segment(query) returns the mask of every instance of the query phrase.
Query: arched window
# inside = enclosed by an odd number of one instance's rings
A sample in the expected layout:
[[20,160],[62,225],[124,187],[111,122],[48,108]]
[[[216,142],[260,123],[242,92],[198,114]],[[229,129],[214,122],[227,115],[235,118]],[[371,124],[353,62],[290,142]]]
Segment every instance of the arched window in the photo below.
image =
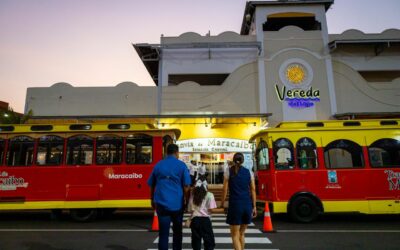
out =
[[314,14],[310,13],[288,12],[283,13],[279,13],[273,14],[267,16],[267,21],[263,25],[263,31],[278,31],[284,27],[289,26],[295,26],[299,27],[305,31],[314,30],[321,30],[321,22],[317,21]]
[[292,142],[288,139],[284,138],[281,138],[277,140],[273,143],[274,148],[275,168],[278,169],[293,169],[294,167],[294,153],[293,146]]
[[79,136],[75,136],[68,138],[67,147],[67,164],[70,165],[88,165],[92,164],[93,160],[93,138],[83,135],[77,135]]
[[297,159],[299,168],[304,169],[313,169],[318,168],[317,155],[317,148],[315,143],[312,139],[308,138],[302,138],[297,141],[296,145]]
[[364,162],[363,158],[362,147],[353,141],[343,139],[341,140],[336,140],[330,143],[325,147],[324,151],[324,155],[326,168],[359,168],[364,166]]
[[148,164],[152,163],[153,141],[151,136],[145,135],[132,135],[134,136],[129,136],[126,140],[126,163],[129,164]]
[[400,141],[395,139],[389,138],[385,138],[376,141],[370,145],[369,149],[369,156],[372,167],[400,167]]
[[37,165],[46,166],[57,166],[62,164],[64,145],[64,140],[62,137],[50,135],[46,135],[48,136],[43,136],[39,138],[36,161]]
[[4,139],[0,139],[0,167],[3,163],[4,157],[5,144],[5,140]]
[[97,138],[96,145],[96,164],[100,165],[111,164],[120,164],[122,161],[122,146],[123,140],[121,137],[113,136],[102,136]]
[[34,145],[35,143],[33,138],[26,136],[18,136],[11,139],[10,138],[9,145],[7,155],[7,165],[10,166],[28,166],[32,165],[33,161],[33,157]]
[[268,147],[267,143],[263,140],[262,139],[258,145],[256,152],[257,168],[259,170],[264,170],[269,169],[269,156]]

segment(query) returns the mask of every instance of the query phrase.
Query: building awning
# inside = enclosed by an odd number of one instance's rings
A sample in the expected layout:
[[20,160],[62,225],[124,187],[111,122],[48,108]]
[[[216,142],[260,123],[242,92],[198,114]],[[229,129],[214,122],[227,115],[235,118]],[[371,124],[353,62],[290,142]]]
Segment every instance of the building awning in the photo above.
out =
[[190,43],[185,43],[163,44],[147,44],[149,43],[132,44],[146,68],[149,73],[157,86],[158,86],[158,81],[159,63],[161,51],[163,49],[220,49],[228,49],[253,48],[257,49],[259,54],[261,51],[261,43],[256,41],[252,42],[212,42]]
[[150,75],[154,81],[156,85],[158,85],[158,81],[159,61],[159,46],[157,45],[153,45],[145,43],[141,44],[132,44],[132,45],[138,54],[145,66]]
[[331,52],[332,52],[340,46],[351,45],[369,45],[374,46],[375,52],[376,55],[380,54],[383,50],[384,48],[388,48],[395,45],[397,46],[400,45],[400,39],[345,39],[341,40],[334,40],[328,43]]
[[[80,116],[33,116],[28,121],[29,124],[44,124],[49,123],[53,124],[66,123],[92,123],[117,122],[126,123],[145,124],[151,127],[161,126],[161,129],[164,125],[177,124],[201,124],[216,128],[221,125],[236,125],[238,124],[255,125],[260,122],[267,122],[269,117],[273,114],[270,113],[249,113],[245,114],[174,114],[152,115],[102,115]],[[256,123],[255,119],[260,119]]]
[[272,113],[250,113],[234,114],[212,113],[206,114],[208,113],[200,114],[202,113],[196,114],[190,114],[178,113],[176,114],[163,114],[159,115],[155,114],[143,115],[81,115],[73,116],[75,115],[67,116],[32,116],[30,119],[77,119],[84,119],[88,120],[93,119],[93,120],[100,119],[128,119],[151,118],[239,118],[241,117],[266,118],[272,115]]

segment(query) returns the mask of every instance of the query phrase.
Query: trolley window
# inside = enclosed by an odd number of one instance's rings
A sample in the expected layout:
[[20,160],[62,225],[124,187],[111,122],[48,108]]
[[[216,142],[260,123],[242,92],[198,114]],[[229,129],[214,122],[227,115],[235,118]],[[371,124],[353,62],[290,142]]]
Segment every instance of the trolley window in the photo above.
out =
[[256,153],[257,169],[260,170],[265,170],[269,169],[269,154],[268,147],[267,143],[263,140],[261,140],[257,148]]
[[325,147],[324,152],[324,156],[326,168],[334,169],[339,168],[360,168],[364,166],[364,162],[363,158],[362,147],[353,141],[343,139],[341,140],[336,140],[330,143]]
[[1,139],[0,140],[0,167],[3,163],[4,159],[5,143],[5,140]]
[[111,136],[102,136],[97,138],[96,145],[96,164],[100,165],[113,164],[120,164],[122,161],[122,148],[123,140],[121,137]]
[[126,140],[126,163],[129,164],[148,164],[152,163],[153,149],[153,141],[151,136],[143,135],[135,135],[133,136],[129,136]]
[[93,154],[93,138],[83,135],[78,135],[80,136],[76,136],[68,138],[67,147],[67,164],[70,165],[88,165],[92,164]]
[[370,145],[368,149],[369,153],[369,157],[372,167],[400,167],[400,141],[395,139],[388,138],[384,138],[376,141]]
[[28,166],[32,165],[33,161],[33,157],[34,145],[35,143],[33,138],[26,136],[18,136],[11,139],[10,138],[9,145],[7,155],[7,165],[10,166]]
[[301,169],[314,169],[318,168],[317,155],[317,149],[316,144],[312,139],[308,138],[302,138],[297,141],[296,145],[296,149],[298,166]]
[[275,160],[275,168],[278,169],[293,169],[294,167],[294,148],[292,143],[289,139],[285,138],[280,138],[273,143],[274,156]]
[[125,130],[130,128],[130,125],[128,124],[109,124],[108,127],[108,129],[115,130]]
[[87,124],[74,124],[69,126],[70,130],[91,130],[92,126],[93,125]]
[[14,126],[0,126],[0,132],[7,132],[14,131],[15,127],[14,129]]
[[64,145],[64,139],[61,137],[57,136],[47,135],[48,136],[43,136],[39,138],[38,147],[37,151],[36,164],[42,166],[57,166],[62,164]]
[[32,125],[31,127],[31,131],[49,131],[53,130],[53,126],[51,125]]

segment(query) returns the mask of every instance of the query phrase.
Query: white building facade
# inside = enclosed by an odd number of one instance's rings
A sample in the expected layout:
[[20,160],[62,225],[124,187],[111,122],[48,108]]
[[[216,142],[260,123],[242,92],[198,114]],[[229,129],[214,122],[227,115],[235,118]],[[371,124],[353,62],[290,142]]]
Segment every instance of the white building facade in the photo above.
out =
[[397,98],[400,90],[400,30],[391,29],[378,34],[366,34],[356,30],[349,30],[340,34],[329,34],[326,18],[326,14],[334,0],[321,0],[319,1],[251,1],[246,4],[240,35],[234,32],[225,32],[215,36],[208,35],[204,36],[191,32],[175,37],[161,37],[161,44],[133,44],[135,48],[156,84],[156,87],[140,87],[133,83],[123,83],[113,87],[73,87],[69,84],[59,83],[47,88],[29,88],[26,101],[26,110],[33,109],[35,116],[65,116],[138,115],[203,114],[271,114],[269,120],[272,125],[287,120],[316,120],[355,115],[372,116],[381,114],[396,115],[400,108],[400,103]]
[[224,32],[216,36],[208,35],[203,36],[190,31],[175,37],[161,37],[160,44],[132,44],[155,82],[155,87],[142,87],[130,82],[121,83],[114,87],[75,87],[67,83],[58,83],[46,88],[28,88],[25,111],[32,110],[34,114],[33,122],[64,120],[88,121],[114,119],[127,119],[181,129],[182,146],[195,145],[187,149],[187,160],[203,161],[201,154],[216,163],[210,168],[219,169],[232,154],[230,150],[214,152],[210,149],[199,150],[199,141],[227,140],[246,140],[262,126],[274,126],[282,121],[297,120],[305,121],[335,119],[400,117],[400,30],[389,29],[377,34],[366,34],[357,30],[349,30],[339,34],[329,34],[326,15],[335,0],[305,0],[301,1],[251,1],[246,3],[240,34],[233,32]]

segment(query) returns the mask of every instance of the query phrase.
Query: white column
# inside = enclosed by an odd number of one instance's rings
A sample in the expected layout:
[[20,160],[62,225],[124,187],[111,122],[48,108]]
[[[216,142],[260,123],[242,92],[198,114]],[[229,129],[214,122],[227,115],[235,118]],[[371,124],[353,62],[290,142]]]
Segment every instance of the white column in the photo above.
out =
[[264,51],[264,34],[262,22],[266,20],[261,19],[256,10],[255,16],[256,24],[256,33],[257,41],[261,43],[261,50],[258,57],[258,69],[259,91],[259,105],[260,109],[259,112],[262,113],[267,113],[267,103],[266,96],[267,92],[266,83],[265,72]]
[[333,74],[333,70],[332,61],[330,56],[327,56],[325,60],[327,76],[328,85],[330,101],[331,109],[331,115],[333,115],[337,113],[337,104],[336,100],[335,87]]
[[162,50],[160,47],[159,52],[159,56],[158,75],[158,79],[157,98],[157,114],[160,115],[162,114],[162,94],[163,76],[162,54]]

